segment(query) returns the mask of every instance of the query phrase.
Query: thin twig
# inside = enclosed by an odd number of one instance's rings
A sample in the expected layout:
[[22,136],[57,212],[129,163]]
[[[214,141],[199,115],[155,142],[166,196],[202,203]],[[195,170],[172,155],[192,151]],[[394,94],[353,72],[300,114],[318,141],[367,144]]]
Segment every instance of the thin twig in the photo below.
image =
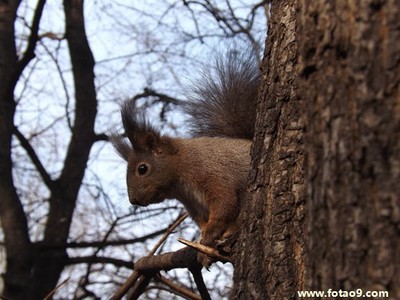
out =
[[169,228],[164,234],[159,241],[153,248],[150,252],[149,255],[154,255],[154,254],[157,250],[164,242],[171,233],[187,218],[188,214],[189,213],[185,213],[180,216],[177,219]]
[[[118,300],[122,298],[127,292],[136,282],[139,278],[141,274],[138,271],[134,270],[127,280],[113,296],[111,299],[114,300]],[[177,219],[168,229],[163,235],[158,242],[149,253],[150,256],[154,254],[157,250],[167,238],[175,229],[179,224],[183,222],[188,215],[189,214],[185,213],[177,218]]]
[[55,293],[57,291],[71,278],[69,277],[67,278],[53,289],[44,299],[44,300],[48,300],[52,299],[52,297]]
[[192,242],[184,239],[182,238],[178,238],[178,241],[209,256],[214,259],[220,261],[224,263],[229,262],[233,263],[232,259],[226,256],[221,255],[216,249],[212,248],[196,242]]
[[36,169],[39,173],[47,187],[52,191],[54,190],[55,186],[54,187],[54,182],[42,163],[39,158],[37,154],[28,140],[19,130],[16,126],[14,126],[13,131],[13,132],[19,141],[22,147],[24,148],[31,160]]
[[201,297],[194,293],[192,291],[185,287],[181,285],[178,285],[171,280],[165,277],[158,273],[155,278],[179,294],[190,299],[197,300],[202,300]]
[[134,300],[138,299],[145,290],[152,278],[152,276],[147,275],[143,275],[139,277],[139,278],[135,283],[135,284],[131,291],[133,292],[129,295],[129,300]]

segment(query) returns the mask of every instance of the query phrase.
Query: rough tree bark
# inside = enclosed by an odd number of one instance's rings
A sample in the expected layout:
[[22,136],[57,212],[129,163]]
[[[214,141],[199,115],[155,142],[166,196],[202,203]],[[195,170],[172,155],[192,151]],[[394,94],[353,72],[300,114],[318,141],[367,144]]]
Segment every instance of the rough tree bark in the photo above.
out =
[[[13,118],[16,106],[13,95],[15,86],[24,68],[34,56],[34,51],[37,40],[37,28],[34,20],[28,46],[22,58],[18,61],[14,38],[14,24],[19,1],[0,1],[0,136],[1,140],[0,155],[0,194],[2,198],[0,202],[1,221],[5,237],[5,245],[7,256],[7,270],[4,276],[4,297],[12,299],[42,299],[55,287],[61,273],[67,262],[66,244],[78,193],[83,178],[91,147],[96,140],[94,126],[97,110],[97,105],[94,81],[94,60],[84,31],[83,0],[65,0],[64,5],[66,20],[66,35],[72,64],[75,92],[75,117],[71,130],[72,135],[64,162],[64,167],[59,178],[54,180],[48,175],[37,157],[32,157],[33,153],[29,153],[50,191],[51,195],[49,199],[49,212],[43,240],[37,243],[32,243],[29,238],[27,223],[20,200],[12,181],[11,160],[11,136],[15,132]],[[34,17],[38,25],[45,1],[39,1]]]
[[307,1],[273,1],[263,69],[265,81],[261,91],[253,153],[253,166],[250,189],[253,193],[253,200],[244,205],[241,217],[244,224],[239,243],[239,255],[235,271],[233,299],[296,299],[298,290],[340,291],[388,291],[391,299],[400,298],[400,187],[398,183],[400,172],[400,26],[400,4],[395,1]]
[[263,66],[264,83],[260,92],[260,103],[258,109],[255,138],[252,150],[253,164],[250,189],[253,194],[252,200],[244,204],[240,220],[244,225],[239,241],[239,255],[236,263],[232,299],[292,299],[297,290],[303,289],[305,284],[305,267],[306,263],[305,248],[304,198],[305,194],[303,144],[303,123],[300,112],[300,102],[296,94],[297,78],[297,49],[298,41],[296,35],[296,1],[272,1],[265,55]]
[[302,76],[299,82],[299,92],[304,99],[307,131],[305,142],[307,157],[307,208],[309,224],[309,235],[311,286],[314,290],[352,290],[389,291],[390,299],[400,299],[400,293],[400,132],[400,3],[396,1],[361,0],[357,1],[305,1],[301,2],[299,34]]

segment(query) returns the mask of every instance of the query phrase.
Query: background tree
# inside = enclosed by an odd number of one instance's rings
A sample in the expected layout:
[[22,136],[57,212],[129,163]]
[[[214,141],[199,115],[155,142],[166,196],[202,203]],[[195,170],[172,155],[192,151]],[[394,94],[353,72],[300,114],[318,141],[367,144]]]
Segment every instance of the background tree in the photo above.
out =
[[400,34],[400,21],[397,17],[400,12],[400,3],[393,1],[361,1],[354,3],[347,1],[339,1],[335,4],[322,2],[309,5],[302,1],[300,30],[308,37],[307,42],[302,42],[300,49],[302,74],[299,86],[302,97],[309,100],[305,114],[307,127],[306,142],[307,164],[306,164],[309,222],[310,267],[311,285],[313,289],[355,289],[388,291],[391,298],[400,298],[399,282],[400,248],[400,188],[398,181],[400,170],[400,116],[399,112],[400,44],[398,39]]
[[[132,97],[167,130],[176,134],[178,124],[172,111],[182,99],[183,73],[190,73],[218,41],[246,41],[257,48],[258,35],[265,34],[265,10],[263,1],[250,4],[202,1],[161,1],[140,3],[136,6],[107,1],[85,2],[81,0],[67,0],[63,2],[29,1],[0,1],[0,145],[0,216],[1,220],[0,249],[3,296],[12,299],[41,299],[47,295],[59,284],[54,298],[109,297],[129,274],[133,261],[146,253],[154,241],[182,211],[175,201],[145,209],[129,208],[124,181],[125,164],[119,160],[107,142],[107,132],[119,129],[119,103]],[[190,239],[199,235],[188,220],[180,228],[181,235]],[[192,282],[188,275],[171,271],[170,277],[176,277],[190,286]],[[153,288],[146,293],[148,297],[161,298],[163,291]],[[225,284],[216,284],[215,294],[227,292]],[[210,277],[209,286],[219,281],[214,277]],[[169,241],[162,250],[175,246]],[[217,275],[226,279],[223,268]]]
[[262,89],[253,154],[253,172],[251,177],[253,201],[248,203],[243,211],[242,220],[245,224],[240,243],[239,262],[235,269],[234,299],[296,299],[298,290],[337,290],[388,291],[391,298],[399,298],[399,251],[400,247],[399,224],[400,192],[398,183],[400,139],[399,88],[399,4],[394,1],[273,1],[263,66],[265,83]]

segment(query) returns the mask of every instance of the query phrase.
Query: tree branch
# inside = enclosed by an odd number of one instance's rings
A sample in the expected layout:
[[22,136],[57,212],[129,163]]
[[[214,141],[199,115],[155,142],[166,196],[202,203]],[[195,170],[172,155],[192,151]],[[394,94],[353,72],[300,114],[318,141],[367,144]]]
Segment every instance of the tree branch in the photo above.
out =
[[177,268],[189,268],[198,264],[197,257],[198,252],[196,250],[189,247],[186,247],[173,252],[168,252],[163,254],[154,256],[154,255],[143,257],[136,262],[134,268],[140,273],[153,273],[162,270],[166,271]]
[[221,255],[216,249],[212,248],[196,242],[192,242],[179,237],[178,241],[194,249],[207,255],[216,260],[220,261],[224,263],[229,262],[233,262],[231,258],[230,257]]
[[144,88],[143,92],[132,97],[132,100],[135,101],[142,98],[153,97],[157,98],[157,100],[153,103],[162,102],[166,104],[181,105],[183,101],[176,98],[171,97],[165,94],[157,92],[154,90],[150,88]]
[[[134,271],[127,280],[112,297],[113,300],[117,300],[122,298],[132,286],[136,285],[135,284],[138,280],[140,276],[140,273],[136,270],[134,270]],[[156,251],[166,239],[175,229],[181,223],[187,218],[188,214],[189,213],[185,213],[177,217],[174,223],[170,225],[168,229],[157,243],[150,252],[149,255],[153,255]],[[145,281],[148,283],[147,279]]]
[[[165,228],[138,238],[122,240],[109,241],[81,242],[71,242],[66,244],[67,249],[68,248],[79,248],[94,247],[98,247],[117,246],[143,242],[151,238],[153,238],[161,234],[166,232],[168,230]],[[65,245],[61,246],[59,247],[65,247],[63,246]]]
[[130,295],[129,300],[135,300],[139,298],[145,290],[152,278],[152,276],[144,275],[143,275],[139,277],[137,281],[135,281],[135,284],[131,290],[132,290],[131,294]]
[[200,266],[192,266],[189,270],[192,274],[198,290],[201,296],[202,300],[211,300],[211,298],[208,291],[204,281],[204,279],[201,272],[202,266],[198,265]]
[[133,269],[133,264],[131,261],[127,261],[119,259],[109,257],[97,256],[83,256],[79,257],[72,257],[68,258],[67,264],[69,265],[78,264],[83,264],[92,263],[90,264],[97,263],[108,264],[112,264],[119,267],[124,267],[129,269]]
[[51,190],[53,190],[54,186],[54,181],[53,181],[41,162],[35,151],[29,142],[19,130],[15,125],[13,129],[13,132],[18,139],[21,145],[25,150],[42,178],[47,187]]
[[207,300],[211,299],[207,289],[204,282],[201,272],[202,267],[198,261],[198,252],[194,248],[186,247],[181,249],[174,252],[170,252],[155,256],[153,255],[144,257],[140,259],[135,263],[134,268],[136,273],[141,274],[145,274],[147,277],[151,274],[155,274],[161,270],[167,271],[172,269],[179,268],[188,268],[193,275],[195,282],[203,300]]
[[67,151],[60,177],[56,181],[58,189],[49,199],[50,207],[45,233],[45,241],[56,245],[65,243],[68,237],[73,214],[78,194],[85,172],[90,151],[94,141],[94,125],[97,112],[97,104],[96,93],[94,83],[94,59],[86,36],[83,12],[83,0],[65,0],[64,5],[66,28],[66,37],[71,59],[75,92],[75,117],[72,130],[72,134]]
[[165,277],[158,273],[155,277],[156,279],[167,286],[176,293],[190,299],[197,300],[201,300],[203,299],[186,287],[177,284],[171,280]]
[[[72,134],[59,178],[54,183],[56,187],[52,192],[49,198],[49,210],[43,240],[44,245],[55,245],[66,244],[69,236],[72,219],[78,195],[88,162],[90,151],[94,141],[94,126],[97,113],[97,102],[94,81],[94,59],[86,35],[83,8],[83,0],[63,0],[64,5],[66,36],[71,61],[75,94],[75,117],[72,130]],[[35,258],[35,263],[38,267],[33,268],[30,274],[31,278],[40,278],[30,298],[42,299],[48,291],[56,286],[59,275],[63,269],[67,260],[67,249],[59,249],[55,251],[39,252]]]
[[28,40],[28,45],[21,59],[18,61],[16,71],[13,75],[14,82],[16,83],[21,75],[24,69],[35,56],[34,50],[39,39],[38,30],[39,32],[39,26],[43,11],[46,0],[39,0],[35,11],[32,23],[31,29],[31,33]]

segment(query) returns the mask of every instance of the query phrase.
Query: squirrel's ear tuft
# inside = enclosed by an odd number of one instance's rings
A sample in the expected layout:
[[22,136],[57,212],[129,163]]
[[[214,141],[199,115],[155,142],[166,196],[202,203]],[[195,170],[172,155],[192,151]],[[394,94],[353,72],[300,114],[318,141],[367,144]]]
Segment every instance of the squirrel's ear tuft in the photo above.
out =
[[115,134],[111,134],[110,139],[111,142],[113,146],[116,150],[119,155],[126,161],[128,161],[129,153],[132,152],[132,148],[123,137]]
[[131,143],[134,151],[141,152],[151,152],[156,154],[167,153],[171,154],[175,151],[172,138],[162,136],[159,131],[154,128],[145,118],[143,114],[139,114],[136,109],[135,102],[133,101],[128,101],[123,104],[121,110],[122,120],[126,135]]

